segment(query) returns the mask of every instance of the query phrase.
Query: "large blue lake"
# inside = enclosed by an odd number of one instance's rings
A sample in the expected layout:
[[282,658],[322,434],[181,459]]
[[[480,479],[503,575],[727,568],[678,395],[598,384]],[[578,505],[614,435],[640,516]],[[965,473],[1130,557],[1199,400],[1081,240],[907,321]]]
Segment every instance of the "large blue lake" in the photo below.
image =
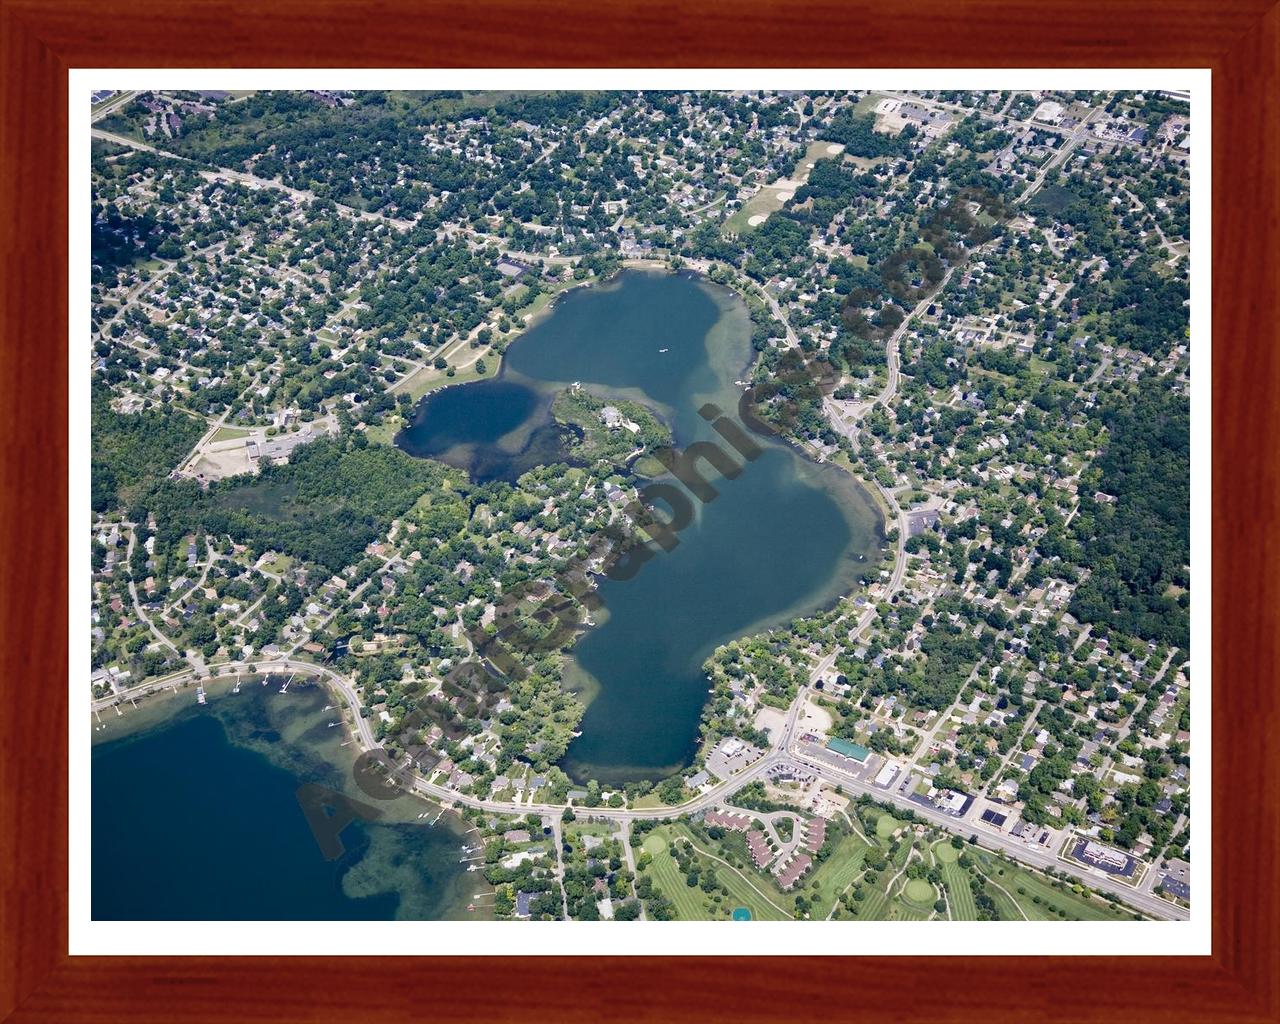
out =
[[[816,464],[783,442],[756,437],[764,452],[732,480],[706,470],[718,495],[705,503],[691,498],[696,513],[672,552],[659,552],[629,580],[602,580],[603,613],[574,649],[566,680],[588,702],[580,733],[563,763],[571,777],[613,783],[668,775],[688,763],[696,748],[700,716],[709,689],[701,666],[717,645],[820,609],[856,587],[857,578],[880,557],[884,521],[866,490],[838,466]],[[734,414],[753,356],[747,307],[735,293],[690,274],[626,271],[605,285],[573,290],[558,299],[550,313],[508,348],[500,377],[453,387],[426,396],[396,441],[405,451],[465,467],[476,479],[514,478],[531,467],[563,459],[562,439],[549,410],[555,392],[576,381],[600,396],[641,400],[668,420],[678,450],[702,439],[731,450],[698,411],[708,401]]]
[[271,685],[247,684],[239,693],[221,695],[200,707],[189,689],[172,698],[158,697],[137,709],[124,704],[125,719],[104,711],[92,761],[92,916],[100,920],[336,920],[470,918],[484,914],[492,901],[475,894],[491,887],[460,863],[464,836],[458,824],[411,796],[376,805],[383,814],[373,822],[354,821],[340,831],[341,856],[327,860],[299,804],[298,787],[310,783],[368,801],[351,783],[352,745],[333,708],[328,693],[316,687],[279,692],[280,680]]

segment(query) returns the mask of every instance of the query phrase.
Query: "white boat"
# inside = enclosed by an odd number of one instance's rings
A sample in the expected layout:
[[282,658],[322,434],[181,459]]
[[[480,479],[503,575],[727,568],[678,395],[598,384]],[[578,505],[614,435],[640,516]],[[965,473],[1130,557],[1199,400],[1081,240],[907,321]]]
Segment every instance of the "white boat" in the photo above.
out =
[[659,350],[660,354],[669,352],[669,348],[663,348]]

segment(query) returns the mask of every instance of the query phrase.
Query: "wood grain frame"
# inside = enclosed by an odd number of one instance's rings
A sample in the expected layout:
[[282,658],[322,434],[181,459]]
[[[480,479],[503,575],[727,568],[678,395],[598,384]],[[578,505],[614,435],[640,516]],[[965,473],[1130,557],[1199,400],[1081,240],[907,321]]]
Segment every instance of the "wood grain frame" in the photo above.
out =
[[[0,0],[0,221],[2,225],[0,531],[0,1018],[13,1021],[351,1020],[748,1021],[770,1020],[1243,1022],[1280,1020],[1277,758],[1275,749],[1280,543],[1275,534],[1280,461],[1277,226],[1279,215],[1280,8],[1270,0],[1172,0],[1165,2],[977,0],[738,2],[512,0],[476,5],[400,0],[217,2]],[[1210,67],[1213,72],[1213,533],[1214,928],[1212,956],[1192,958],[815,958],[775,960],[503,958],[176,958],[70,957],[67,953],[67,309],[67,69],[75,67],[654,67]]]

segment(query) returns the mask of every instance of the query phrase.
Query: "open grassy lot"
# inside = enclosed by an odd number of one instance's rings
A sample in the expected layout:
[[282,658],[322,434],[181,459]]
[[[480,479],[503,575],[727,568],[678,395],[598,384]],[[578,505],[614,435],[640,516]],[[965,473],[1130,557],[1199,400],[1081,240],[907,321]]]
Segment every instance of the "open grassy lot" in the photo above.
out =
[[689,889],[669,851],[667,838],[654,831],[644,839],[643,849],[651,855],[652,861],[648,870],[656,885],[672,903],[676,918],[682,920],[703,920],[707,918],[702,906],[704,893],[698,888]]
[[901,824],[893,815],[886,813],[881,815],[877,821],[876,828],[876,833],[878,839],[885,840],[889,839]]
[[542,291],[537,294],[531,302],[517,310],[516,319],[522,321],[541,312],[547,308],[555,297],[555,291]]
[[786,202],[779,198],[780,193],[793,192],[791,188],[776,188],[770,185],[764,186],[738,210],[726,220],[723,230],[725,234],[741,234],[753,230],[763,222],[751,223],[752,218],[759,216],[766,218],[784,206]]
[[886,892],[878,886],[871,886],[866,889],[865,899],[854,903],[857,912],[855,916],[861,920],[884,920],[889,907],[889,898]]
[[932,911],[912,906],[901,900],[897,900],[891,905],[886,919],[892,921],[920,921],[925,920],[931,915]]
[[251,431],[247,429],[225,426],[218,428],[210,441],[217,442],[246,437],[250,435]]
[[375,444],[391,444],[399,431],[404,425],[402,418],[397,414],[389,412],[383,418],[382,422],[369,427],[365,433],[369,442]]
[[[642,848],[652,856],[653,860],[647,871],[666,897],[671,900],[677,918],[681,920],[726,920],[735,907],[746,906],[755,920],[787,920],[792,916],[785,910],[786,900],[775,891],[772,881],[761,877],[748,879],[744,873],[710,857],[708,852],[684,826],[663,826],[652,831],[645,839]],[[689,887],[670,851],[670,844],[675,838],[693,841],[701,870],[714,866],[717,882],[730,893],[717,903],[699,887]]]
[[265,571],[279,575],[285,574],[292,565],[294,560],[290,555],[276,553],[262,563],[262,567]]
[[602,838],[611,838],[617,836],[617,827],[610,822],[588,822],[579,820],[565,826],[564,833],[567,837],[572,836],[591,835]]
[[[812,169],[811,165],[822,159],[840,159],[843,152],[844,146],[827,140],[819,140],[809,144],[804,155],[799,160],[792,171],[792,180],[806,181]],[[830,151],[832,147],[837,147],[835,152]]]
[[408,394],[415,402],[430,392],[449,385],[463,383],[493,375],[493,371],[491,363],[492,357],[485,361],[490,362],[490,372],[482,375],[475,371],[474,365],[459,371],[452,377],[448,377],[444,370],[438,370],[430,366],[425,366],[398,382],[391,390],[392,394]]
[[903,890],[903,898],[910,903],[922,907],[926,907],[934,902],[936,898],[935,890],[929,882],[923,879],[909,879]]
[[[1058,911],[1064,911],[1066,919],[1092,921],[1121,920],[1131,919],[1131,914],[1116,910],[1103,901],[1084,897],[1069,891],[1063,892],[1052,887],[1045,879],[1022,869],[1006,869],[1003,877],[996,878],[1017,902],[1028,918],[1044,920],[1063,919],[1063,915]],[[1040,903],[1035,902],[1036,897],[1040,897]]]
[[818,919],[825,917],[838,898],[863,869],[866,853],[870,848],[858,835],[849,835],[844,838],[832,853],[813,873],[807,881],[805,888],[810,890],[817,884],[819,893],[812,900],[814,905],[811,916]]
[[874,112],[876,105],[886,97],[884,93],[873,92],[859,100],[854,109],[857,115],[863,115]]
[[[1058,889],[1044,876],[1017,865],[983,854],[978,858],[981,868],[991,881],[1003,887],[1029,920],[1070,920],[1103,921],[1132,920],[1132,912],[1115,908],[1104,900]],[[1000,906],[999,893],[992,888],[993,897]]]
[[947,841],[936,844],[933,848],[933,852],[941,867],[943,878],[947,888],[947,899],[952,919],[969,921],[977,919],[977,909],[969,883],[969,872],[958,864],[959,852]]

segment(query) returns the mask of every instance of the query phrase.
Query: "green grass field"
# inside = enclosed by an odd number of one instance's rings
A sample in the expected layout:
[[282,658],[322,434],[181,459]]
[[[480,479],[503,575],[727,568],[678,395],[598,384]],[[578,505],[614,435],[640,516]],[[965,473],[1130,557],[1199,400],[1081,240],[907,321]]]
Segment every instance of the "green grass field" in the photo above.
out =
[[873,112],[876,106],[886,95],[882,93],[874,92],[859,100],[854,109],[855,113],[860,116]]
[[913,904],[923,907],[932,904],[936,898],[934,887],[927,881],[923,879],[909,879],[906,883],[903,892],[904,899]]
[[792,179],[806,181],[811,170],[808,164],[815,163],[821,159],[839,159],[843,151],[843,145],[840,153],[829,153],[829,147],[837,144],[827,140],[819,140],[809,144],[805,153],[798,162],[792,173]]
[[217,442],[246,437],[252,432],[248,429],[224,426],[216,430],[210,442]]
[[[1007,890],[1031,920],[1063,920],[1057,910],[1064,910],[1068,920],[1102,921],[1131,919],[1131,913],[1114,910],[1111,905],[1099,900],[1084,897],[1069,891],[1064,892],[1056,889],[1045,879],[1019,868],[1006,868],[1004,876],[993,876],[995,880]],[[1038,904],[1034,902],[1034,896],[1039,896],[1042,901]],[[1025,894],[1017,890],[1024,889]]]
[[739,209],[726,220],[723,230],[725,234],[740,234],[754,230],[759,224],[750,224],[751,218],[758,216],[767,217],[784,206],[784,201],[778,198],[780,192],[791,192],[791,189],[779,189],[765,185]]
[[703,894],[701,889],[688,887],[668,849],[668,841],[662,836],[652,832],[644,840],[643,849],[653,857],[649,870],[655,884],[672,903],[676,918],[682,920],[704,920],[707,916],[703,909]]
[[369,427],[365,432],[366,437],[371,444],[391,444],[404,424],[402,418],[397,414],[389,412],[383,416],[382,422]]
[[943,878],[947,885],[947,898],[951,916],[954,920],[972,921],[978,918],[976,903],[969,882],[969,874],[957,864],[949,864],[943,867]]
[[885,813],[881,815],[877,821],[876,828],[876,834],[879,839],[884,840],[889,839],[901,824],[893,815]]
[[[995,905],[1001,920],[1007,920],[1020,921],[1026,919],[1016,901],[1000,889],[996,888],[994,884],[989,884],[987,890]],[[953,917],[955,912],[953,907]]]
[[819,895],[814,898],[812,916],[816,919],[824,918],[838,898],[863,869],[866,853],[870,848],[858,835],[850,835],[845,837],[828,858],[814,871],[805,888],[810,890],[814,884],[819,885]]
[[515,317],[517,321],[523,322],[526,318],[540,313],[548,307],[555,296],[554,292],[543,291],[536,296],[532,302],[518,309]]
[[[1104,900],[1054,888],[1052,882],[1043,875],[1008,862],[1003,862],[987,853],[979,853],[978,860],[982,871],[993,882],[1004,888],[1029,920],[1069,920],[1102,921],[1132,920],[1132,911],[1117,909]],[[992,896],[1004,917],[1003,905],[1006,901],[994,887],[989,887]],[[1021,915],[1011,914],[1012,919],[1021,919]],[[1059,914],[1059,910],[1065,911],[1065,917]],[[1040,903],[1034,902],[1038,895]]]
[[284,574],[292,565],[294,560],[291,556],[283,554],[274,554],[273,556],[262,563],[262,567],[265,571],[279,575]]
[[[743,874],[724,863],[712,860],[690,831],[682,826],[664,826],[651,832],[645,839],[642,848],[654,859],[647,870],[657,886],[673,904],[676,918],[682,920],[726,920],[734,907],[746,906],[755,920],[788,920],[792,916],[779,908],[786,906],[784,898],[775,893],[771,894],[772,903],[754,889],[769,893],[773,883],[761,879],[752,879],[753,889]],[[670,840],[676,838],[693,840],[701,868],[714,867],[718,883],[728,890],[729,894],[718,905],[699,887],[690,888],[669,850]]]
[[893,921],[920,921],[925,920],[931,915],[932,911],[912,906],[898,899],[891,906],[886,920]]
[[902,841],[897,850],[891,858],[892,865],[897,869],[903,868],[906,864],[911,854],[912,846],[910,842]]
[[590,822],[578,821],[565,826],[564,832],[566,836],[592,835],[601,838],[614,838],[617,834],[617,829],[615,825],[609,822]]
[[866,896],[864,900],[853,905],[857,908],[857,918],[863,920],[884,920],[889,907],[889,898],[882,888],[874,886],[867,888]]
[[415,402],[430,392],[449,385],[462,383],[494,375],[497,369],[493,366],[494,356],[485,356],[486,361],[489,365],[489,373],[482,375],[474,371],[474,365],[459,371],[452,377],[446,376],[444,370],[437,370],[431,366],[423,367],[397,383],[391,390],[392,394],[408,393]]

